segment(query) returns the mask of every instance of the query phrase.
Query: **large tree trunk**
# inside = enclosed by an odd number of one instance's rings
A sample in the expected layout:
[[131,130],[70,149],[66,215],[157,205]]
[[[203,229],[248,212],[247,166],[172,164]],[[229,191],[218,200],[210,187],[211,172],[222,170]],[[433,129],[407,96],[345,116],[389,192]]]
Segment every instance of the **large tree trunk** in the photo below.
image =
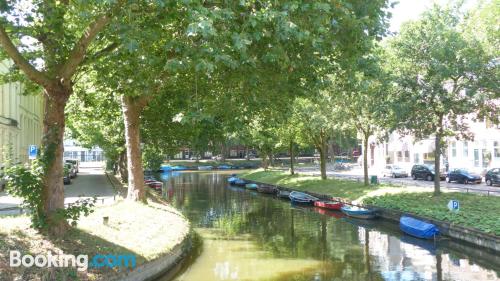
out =
[[140,145],[140,115],[145,103],[142,98],[136,98],[123,95],[121,101],[125,127],[125,135],[127,155],[128,179],[128,187],[127,200],[146,202],[146,198],[144,184],[144,176],[142,162],[142,157]]
[[324,141],[323,140],[321,144],[318,148],[320,155],[320,165],[321,179],[325,180],[326,178],[327,180],[326,171],[326,153],[327,153],[326,149],[326,145]]
[[363,156],[363,163],[364,181],[364,185],[367,186],[369,185],[368,168],[368,144],[369,134],[364,134],[363,139],[363,151],[364,149]]
[[43,182],[42,196],[43,208],[42,214],[46,217],[49,234],[58,237],[64,234],[69,227],[67,221],[57,216],[57,211],[64,208],[64,191],[63,178],[64,174],[63,163],[63,138],[65,126],[65,118],[64,111],[66,103],[71,92],[71,89],[63,89],[62,87],[58,89],[49,89],[44,92],[45,111],[43,123],[43,134],[41,159],[46,166]]
[[435,160],[434,165],[435,163],[434,176],[434,195],[436,196],[440,195],[440,166],[441,146],[441,135],[440,133],[436,133],[435,140]]
[[127,156],[126,151],[123,151],[120,155],[118,159],[118,164],[117,162],[118,168],[118,172],[123,183],[128,181],[127,158]]
[[290,157],[290,174],[293,175],[295,174],[294,167],[294,156],[293,141],[290,141],[289,151]]

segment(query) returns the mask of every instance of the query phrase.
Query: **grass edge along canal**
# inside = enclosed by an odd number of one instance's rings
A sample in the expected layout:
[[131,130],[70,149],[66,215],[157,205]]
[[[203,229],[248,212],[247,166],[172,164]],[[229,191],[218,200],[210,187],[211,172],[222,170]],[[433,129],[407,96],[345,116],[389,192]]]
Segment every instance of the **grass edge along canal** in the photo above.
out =
[[[477,229],[485,233],[500,236],[500,220],[498,216],[500,212],[500,198],[492,196],[487,196],[476,194],[443,191],[440,196],[434,197],[429,188],[421,187],[405,187],[393,186],[385,184],[364,186],[362,182],[330,178],[323,180],[318,176],[298,174],[292,175],[284,171],[259,169],[240,174],[239,177],[258,182],[281,186],[301,191],[306,191],[333,197],[339,197],[349,201],[373,205],[378,207],[410,213],[454,224],[460,226]],[[460,211],[455,213],[449,211],[447,205],[450,199],[460,200]]]

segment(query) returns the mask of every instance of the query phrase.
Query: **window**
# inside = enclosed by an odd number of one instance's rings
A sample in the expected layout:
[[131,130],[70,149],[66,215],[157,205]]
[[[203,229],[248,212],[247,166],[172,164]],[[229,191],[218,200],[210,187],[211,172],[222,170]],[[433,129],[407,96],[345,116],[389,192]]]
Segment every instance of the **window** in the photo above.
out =
[[420,159],[419,161],[419,155],[420,154],[416,153],[414,155],[414,163],[419,163]]
[[466,141],[464,141],[463,146],[463,156],[466,158],[468,158],[468,142]]
[[407,149],[406,151],[404,151],[405,162],[410,162],[410,153]]
[[402,162],[403,158],[402,160],[403,156],[402,151],[398,151],[397,154],[397,160],[398,162]]
[[475,167],[479,167],[479,149],[474,149],[474,165]]
[[456,157],[457,156],[456,143],[454,140],[451,144],[451,149],[452,157]]
[[500,158],[500,142],[498,141],[494,141],[493,145],[494,147],[494,157],[496,158]]

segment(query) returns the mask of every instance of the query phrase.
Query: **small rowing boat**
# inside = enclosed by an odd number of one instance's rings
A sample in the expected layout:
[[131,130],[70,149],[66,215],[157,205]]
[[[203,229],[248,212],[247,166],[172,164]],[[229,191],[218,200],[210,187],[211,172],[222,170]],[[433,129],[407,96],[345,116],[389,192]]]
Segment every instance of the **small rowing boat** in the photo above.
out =
[[245,180],[241,179],[238,178],[234,183],[236,185],[241,186],[245,186],[247,183]]
[[258,185],[254,183],[247,183],[245,186],[246,189],[254,190],[258,189]]
[[275,194],[276,192],[276,188],[271,186],[262,185],[257,188],[258,193],[259,192],[262,193],[271,194]]
[[302,192],[292,191],[289,196],[290,199],[292,203],[301,204],[308,204],[313,205],[315,201],[318,201],[319,199],[313,196]]
[[238,178],[234,176],[231,177],[227,179],[228,183],[232,184],[236,184],[234,183],[240,178]]
[[287,199],[289,200],[290,198],[289,197],[291,192],[286,190],[278,189],[277,194],[277,196],[280,198]]
[[348,216],[356,218],[365,219],[372,219],[376,217],[376,212],[373,210],[359,207],[343,205],[345,206],[341,207],[341,211]]
[[318,207],[333,210],[340,210],[344,203],[332,201],[318,201],[314,202],[314,204],[317,208]]
[[400,229],[407,234],[419,238],[426,239],[430,239],[434,237],[440,233],[436,225],[414,218],[407,216],[402,216],[400,219]]

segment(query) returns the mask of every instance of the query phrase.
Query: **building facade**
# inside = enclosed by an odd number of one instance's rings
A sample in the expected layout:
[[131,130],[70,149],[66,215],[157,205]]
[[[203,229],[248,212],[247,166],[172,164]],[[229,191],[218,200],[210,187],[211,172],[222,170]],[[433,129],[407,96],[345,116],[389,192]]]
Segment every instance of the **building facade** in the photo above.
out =
[[67,138],[64,142],[64,153],[63,155],[64,159],[76,159],[82,162],[97,162],[106,161],[105,156],[103,150],[99,147],[94,147],[90,149],[81,146],[75,141]]
[[[468,123],[471,139],[467,140],[464,139],[448,138],[441,159],[442,167],[450,169],[459,168],[464,168],[482,174],[489,169],[495,167],[500,167],[500,126],[486,120],[480,121],[475,121],[469,120]],[[422,140],[416,140],[412,135],[402,136],[396,132],[390,134],[388,139],[384,141],[380,141],[374,136],[369,137],[368,160],[369,167],[379,170],[388,164],[396,164],[408,170],[409,171],[414,164],[434,164],[435,152],[434,137]]]
[[[17,82],[0,85],[0,163],[4,163],[7,152],[15,163],[24,163],[28,161],[28,151],[29,145],[40,145],[42,137],[43,121],[43,97],[39,94],[25,94],[23,85]],[[0,64],[0,75],[5,74],[12,63],[8,61],[2,61]]]

